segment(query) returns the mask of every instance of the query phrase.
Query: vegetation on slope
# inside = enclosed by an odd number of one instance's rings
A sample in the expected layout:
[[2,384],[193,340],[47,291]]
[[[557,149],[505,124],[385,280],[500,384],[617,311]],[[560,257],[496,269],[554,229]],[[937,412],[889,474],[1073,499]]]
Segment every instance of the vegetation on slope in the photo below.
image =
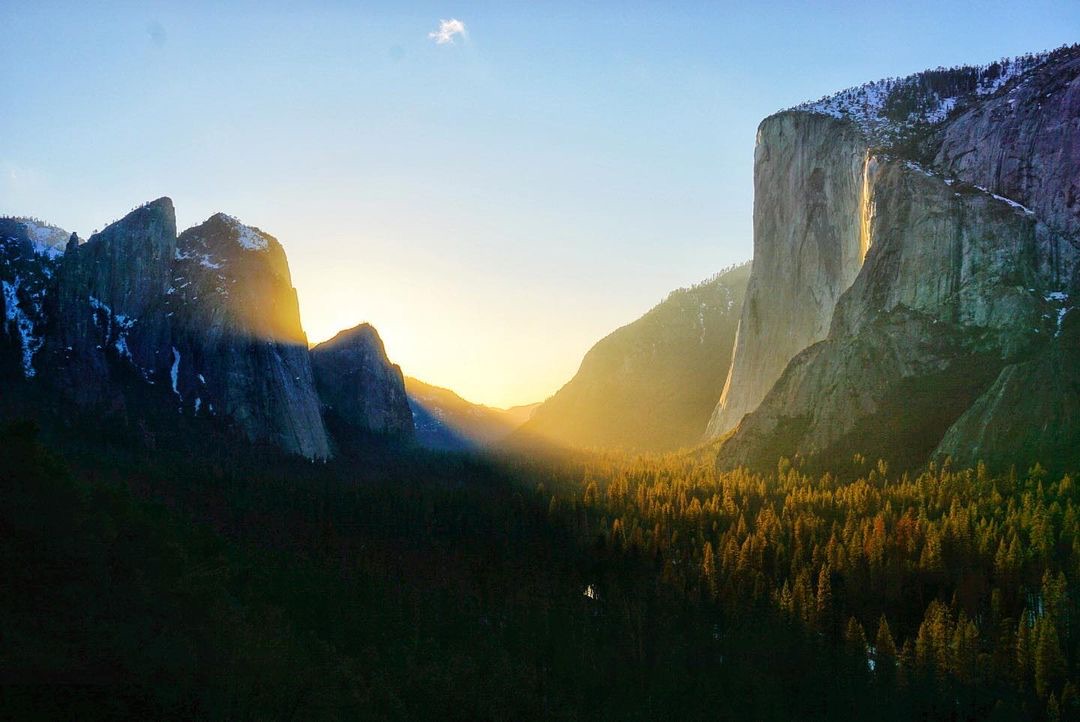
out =
[[0,556],[5,582],[0,598],[2,707],[21,717],[404,718],[522,719],[543,717],[631,719],[692,718],[770,719],[1035,717],[1076,715],[1078,541],[1075,486],[1070,478],[1050,479],[1037,468],[1023,478],[990,478],[980,472],[933,469],[916,478],[889,479],[884,468],[869,468],[855,481],[808,477],[785,463],[770,477],[718,471],[706,458],[510,459],[503,465],[466,457],[368,449],[333,464],[317,465],[245,450],[192,455],[160,447],[150,455],[128,444],[64,443],[67,468],[21,424],[0,435]]
[[662,451],[698,445],[725,383],[750,270],[749,262],[725,270],[701,284],[675,291],[643,317],[603,338],[586,355],[575,377],[536,410],[517,436],[522,441],[531,438],[566,447]]

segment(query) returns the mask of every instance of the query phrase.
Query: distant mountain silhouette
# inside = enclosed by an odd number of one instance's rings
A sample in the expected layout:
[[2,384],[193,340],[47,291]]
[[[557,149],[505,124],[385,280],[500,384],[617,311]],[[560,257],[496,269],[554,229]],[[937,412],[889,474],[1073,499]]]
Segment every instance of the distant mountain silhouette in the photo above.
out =
[[524,441],[531,438],[563,446],[660,451],[695,445],[701,440],[710,415],[723,388],[751,266],[744,264],[725,270],[708,281],[675,292],[641,318],[603,338],[586,354],[576,375],[552,397],[542,404],[514,438]]
[[405,385],[413,415],[416,439],[419,444],[429,448],[446,450],[470,450],[488,447],[503,440],[528,419],[539,404],[515,406],[508,409],[499,409],[469,402],[450,389],[435,386],[410,377],[405,377]]

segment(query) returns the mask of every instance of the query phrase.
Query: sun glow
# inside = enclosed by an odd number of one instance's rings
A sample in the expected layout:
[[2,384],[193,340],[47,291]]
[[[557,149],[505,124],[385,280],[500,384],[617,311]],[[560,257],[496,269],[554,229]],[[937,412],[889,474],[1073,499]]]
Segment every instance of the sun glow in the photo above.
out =
[[[330,269],[297,255],[293,265],[294,282],[298,290],[302,320],[311,345],[328,339],[341,330],[368,321],[379,331],[391,361],[401,366],[404,374],[453,390],[470,401],[503,408],[544,400],[572,377],[585,351],[611,327],[619,326],[618,313],[606,313],[607,320],[576,317],[567,309],[559,315],[570,320],[558,330],[558,343],[544,342],[551,334],[544,311],[569,305],[569,299],[543,299],[539,289],[524,289],[516,295],[501,287],[496,294],[481,285],[480,279],[462,278],[419,265],[397,270],[360,263],[339,263]],[[492,314],[488,304],[501,304],[498,314]]]

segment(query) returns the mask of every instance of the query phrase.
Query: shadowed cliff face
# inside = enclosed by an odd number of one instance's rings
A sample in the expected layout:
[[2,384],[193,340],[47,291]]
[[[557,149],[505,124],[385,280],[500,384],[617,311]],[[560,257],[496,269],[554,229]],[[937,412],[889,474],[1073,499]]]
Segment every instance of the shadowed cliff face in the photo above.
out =
[[426,448],[450,451],[465,451],[481,449],[502,442],[528,419],[535,408],[535,404],[503,409],[489,407],[467,401],[449,389],[431,385],[410,377],[405,377],[405,386],[414,422],[416,443]]
[[111,382],[111,363],[130,364],[144,379],[153,380],[167,364],[167,356],[163,351],[169,335],[164,316],[165,294],[169,284],[170,268],[176,245],[175,213],[171,199],[161,198],[142,206],[92,236],[85,244],[69,243],[56,273],[56,288],[49,305],[55,331],[47,340],[47,362],[57,370],[56,380],[64,394],[84,405],[102,405],[121,410],[125,405],[124,394]]
[[305,335],[300,324],[299,310],[284,251],[275,238],[221,213],[179,236],[167,300],[173,334],[169,372],[169,379],[177,404],[195,414],[225,415],[250,441],[269,441],[291,452],[318,459],[330,456],[329,438],[321,416]]
[[990,387],[944,436],[935,454],[969,464],[981,459],[993,465],[1042,463],[1072,469],[1080,462],[1080,395],[1076,370],[1080,367],[1076,306],[1080,293],[1080,54],[1075,49],[1036,69],[1009,90],[962,114],[942,130],[935,165],[998,196],[1011,199],[1024,205],[1035,222],[1033,261],[1034,288],[1040,308],[1037,339],[1031,360],[1005,366]]
[[1060,331],[1045,351],[1036,355],[1030,360],[1004,367],[993,383],[948,430],[938,446],[937,456],[952,458],[956,464],[971,466],[982,460],[993,468],[1004,468],[1014,464],[1022,470],[1036,463],[1068,469],[1080,468],[1080,317],[1080,313],[1072,309],[1063,316]]
[[311,352],[317,388],[331,427],[342,427],[335,434],[335,441],[345,444],[347,440],[338,438],[338,434],[374,433],[379,434],[412,435],[413,421],[401,369],[387,358],[383,343],[376,330],[367,323],[341,332],[333,338],[314,347]]
[[22,360],[22,376],[40,381],[41,403],[73,402],[82,411],[124,423],[172,428],[178,415],[213,419],[254,442],[267,443],[310,458],[327,458],[330,451],[285,253],[274,238],[221,213],[177,237],[172,201],[164,197],[140,207],[80,245],[73,235],[62,253],[56,248],[61,230],[9,221],[0,224],[3,256],[5,339],[14,352],[5,355],[8,364]]
[[[866,143],[861,204],[840,206],[861,228],[867,255],[851,285],[827,314],[828,334],[796,355],[755,411],[745,418],[721,449],[720,463],[771,466],[778,456],[796,454],[838,461],[858,451],[914,465],[936,455],[952,454],[968,462],[978,458],[1007,459],[1023,447],[1033,452],[1062,446],[1032,430],[1022,445],[1014,434],[1018,428],[1043,429],[1049,438],[1074,438],[1076,428],[1047,430],[1040,411],[1053,407],[1054,384],[1033,384],[1025,420],[1007,419],[1000,399],[1016,393],[1021,378],[1030,380],[1063,363],[1071,347],[1061,341],[1062,322],[1077,293],[1078,228],[1076,135],[1066,130],[1080,127],[1078,51],[1068,48],[986,95],[968,97],[949,117],[922,129],[920,164],[896,150],[876,151]],[[779,202],[780,224],[791,223],[796,240],[811,214],[812,201],[803,194],[794,208]],[[829,141],[834,157],[848,161],[852,148],[823,132],[810,142]],[[796,264],[786,278],[797,284],[812,276]],[[797,255],[798,244],[787,242],[770,252]],[[1073,411],[1062,408],[1057,415],[1063,424],[1075,424]],[[834,234],[831,242],[849,248],[850,235]],[[835,121],[859,131],[859,123],[842,117]],[[804,174],[795,159],[791,174]],[[776,289],[791,304],[791,291]],[[743,325],[756,320],[745,311]]]

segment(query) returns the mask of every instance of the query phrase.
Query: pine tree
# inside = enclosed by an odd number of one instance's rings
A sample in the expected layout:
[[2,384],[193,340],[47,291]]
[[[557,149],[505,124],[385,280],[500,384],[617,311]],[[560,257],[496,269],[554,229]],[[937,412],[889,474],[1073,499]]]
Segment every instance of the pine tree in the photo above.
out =
[[1061,718],[1061,711],[1056,697],[1054,694],[1050,694],[1046,708],[1046,717],[1048,722],[1060,722]]
[[789,582],[785,579],[779,595],[778,603],[781,609],[790,621],[795,615],[795,606],[794,599]]
[[925,672],[935,672],[939,677],[948,674],[953,668],[953,661],[951,652],[952,628],[951,615],[948,607],[937,600],[932,600],[927,609],[919,628],[915,644],[916,659],[918,667]]
[[1025,609],[1021,614],[1016,636],[1015,668],[1016,672],[1016,684],[1021,689],[1027,689],[1033,665],[1033,652],[1031,638],[1031,630],[1028,622],[1029,612]]
[[920,624],[915,641],[915,658],[916,664],[920,671],[926,673],[930,672],[934,666],[935,658],[935,654],[932,630],[932,623],[928,618],[924,618],[923,622]]
[[917,661],[917,656],[914,644],[909,637],[905,641],[899,652],[897,670],[897,681],[899,686],[904,687],[909,683],[912,670],[916,669]]
[[1046,697],[1060,682],[1063,678],[1065,673],[1065,660],[1061,650],[1057,630],[1052,618],[1047,616],[1039,619],[1034,632],[1035,639],[1034,666],[1035,688],[1036,694],[1040,697]]
[[892,671],[896,665],[897,649],[884,613],[880,619],[875,639],[876,670],[883,674]]
[[845,640],[853,651],[857,652],[861,655],[865,655],[867,650],[867,642],[864,629],[855,617],[851,616],[848,621],[845,630]]
[[816,617],[820,626],[824,629],[831,628],[832,606],[831,574],[828,564],[823,564],[819,573],[816,600]]
[[717,581],[713,547],[711,541],[706,541],[703,549],[702,572],[706,589],[710,598],[715,600],[717,596]]
[[1060,707],[1064,717],[1071,720],[1078,717],[1077,713],[1080,712],[1080,696],[1078,696],[1075,684],[1071,681],[1067,681],[1064,686],[1061,694]]
[[952,647],[952,666],[954,674],[964,683],[972,683],[975,679],[977,668],[978,642],[978,630],[974,623],[962,611],[953,632]]

